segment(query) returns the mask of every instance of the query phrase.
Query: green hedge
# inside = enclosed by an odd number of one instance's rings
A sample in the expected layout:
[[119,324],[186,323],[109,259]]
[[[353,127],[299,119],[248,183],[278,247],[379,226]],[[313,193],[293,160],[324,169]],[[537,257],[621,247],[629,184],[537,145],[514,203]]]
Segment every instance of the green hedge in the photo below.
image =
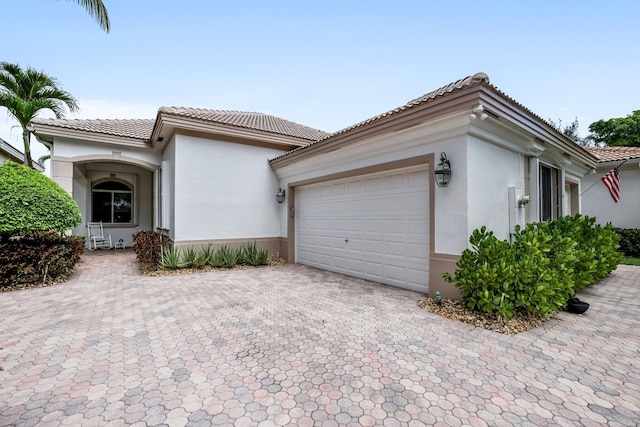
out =
[[613,229],[620,235],[620,251],[624,253],[627,257],[640,257],[640,229],[626,229],[617,228]]
[[0,287],[6,287],[23,284],[37,284],[53,282],[63,280],[69,276],[84,250],[84,238],[80,236],[65,236],[57,232],[36,232],[23,235],[0,235]]
[[454,283],[461,289],[466,305],[472,309],[510,319],[519,311],[535,315],[544,315],[560,310],[569,298],[585,287],[596,282],[617,267],[622,255],[618,250],[619,236],[610,224],[604,227],[595,223],[595,218],[577,215],[573,217],[563,217],[557,220],[528,225],[522,230],[518,229],[513,243],[499,240],[485,227],[474,231],[470,238],[472,249],[465,250],[457,264],[458,268],[452,277],[448,272],[443,275],[447,282]]
[[22,165],[7,161],[0,165],[0,234],[11,234],[54,230],[62,232],[73,228],[81,223],[81,214],[75,201],[55,182],[41,173]]

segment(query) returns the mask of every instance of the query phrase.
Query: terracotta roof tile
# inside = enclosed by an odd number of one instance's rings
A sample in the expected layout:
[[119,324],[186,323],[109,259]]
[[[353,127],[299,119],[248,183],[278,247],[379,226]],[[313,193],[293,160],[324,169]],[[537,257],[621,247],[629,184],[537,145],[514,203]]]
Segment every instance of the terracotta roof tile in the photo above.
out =
[[393,115],[436,98],[464,88],[470,86],[484,82],[488,84],[490,79],[486,73],[476,73],[475,75],[466,77],[449,84],[410,101],[404,105],[376,116],[331,134],[330,136],[341,134]]
[[633,159],[640,158],[640,147],[585,147],[585,149],[598,158],[600,163],[614,161],[621,161],[627,159]]
[[[509,103],[549,126],[549,128],[554,129],[552,125],[547,121],[534,113],[529,109],[490,83],[489,76],[482,71],[471,76],[466,77],[449,84],[410,101],[404,105],[351,126],[324,137],[305,147],[299,147],[270,160],[274,161],[314,145],[317,142],[330,139],[338,135],[344,134],[378,121],[385,119],[424,103],[430,102],[435,99],[466,88],[482,84],[490,88],[497,94],[502,97]],[[571,139],[556,131],[558,135],[564,137],[568,142]]]
[[149,140],[154,126],[155,120],[149,119],[34,119],[34,123],[68,129],[131,138],[145,140]]
[[399,113],[448,94],[465,88],[469,86],[473,86],[484,83],[489,85],[489,78],[487,74],[481,72],[458,80],[410,101],[404,105],[370,118],[321,138],[305,147],[299,147],[288,152],[271,160],[273,161],[304,149],[317,143],[355,130],[366,126],[372,123],[386,119]]
[[169,114],[182,117],[186,117],[204,121],[268,132],[315,141],[329,135],[329,133],[325,132],[270,115],[256,112],[251,112],[224,110],[213,110],[197,108],[169,107],[161,107],[159,113]]

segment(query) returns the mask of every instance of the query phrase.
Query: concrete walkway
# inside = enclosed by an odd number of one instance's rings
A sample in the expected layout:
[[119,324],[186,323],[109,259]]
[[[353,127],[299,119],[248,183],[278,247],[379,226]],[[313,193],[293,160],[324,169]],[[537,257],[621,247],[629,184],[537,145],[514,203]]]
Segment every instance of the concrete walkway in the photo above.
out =
[[541,328],[510,337],[444,319],[416,306],[419,294],[296,265],[149,278],[139,274],[132,252],[87,254],[67,284],[0,294],[0,381],[0,425],[31,426],[214,425],[259,426],[412,425],[472,426],[537,425],[632,426],[640,420],[640,267],[621,266],[609,277],[579,296],[592,305],[586,315],[561,314]]

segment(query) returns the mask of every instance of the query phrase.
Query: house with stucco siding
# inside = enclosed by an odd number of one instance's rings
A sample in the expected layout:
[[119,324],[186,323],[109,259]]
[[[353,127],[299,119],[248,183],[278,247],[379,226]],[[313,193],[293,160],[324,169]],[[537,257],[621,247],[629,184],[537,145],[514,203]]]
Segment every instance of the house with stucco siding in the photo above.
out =
[[[485,225],[502,239],[509,239],[518,225],[581,212],[581,178],[596,166],[597,158],[565,137],[540,117],[492,85],[487,74],[477,73],[439,88],[401,106],[334,133],[325,132],[262,113],[163,107],[152,120],[77,120],[35,119],[30,130],[52,150],[52,177],[77,200],[85,221],[102,221],[113,237],[129,243],[136,230],[163,230],[180,246],[197,246],[254,241],[276,255],[294,262],[422,292],[440,291],[445,297],[457,295],[457,289],[441,280],[442,271],[452,271],[473,230]],[[436,181],[448,160],[451,172],[446,187]],[[85,233],[82,226],[72,232]]]
[[[615,228],[640,228],[640,147],[588,147],[585,149],[599,159],[596,168],[590,173],[585,175],[582,181],[583,192],[582,197],[582,213],[589,216],[595,217],[600,224],[612,223]],[[616,204],[605,186],[601,181],[602,177],[621,164],[619,169],[620,177],[620,199]]]

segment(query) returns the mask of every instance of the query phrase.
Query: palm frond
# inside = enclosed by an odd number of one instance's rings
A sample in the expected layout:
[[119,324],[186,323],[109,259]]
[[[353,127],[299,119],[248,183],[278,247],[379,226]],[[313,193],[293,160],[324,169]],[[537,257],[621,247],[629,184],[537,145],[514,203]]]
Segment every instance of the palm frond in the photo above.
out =
[[106,33],[110,33],[110,22],[107,9],[101,0],[72,0],[76,3],[84,7],[89,14],[97,21],[99,25]]

